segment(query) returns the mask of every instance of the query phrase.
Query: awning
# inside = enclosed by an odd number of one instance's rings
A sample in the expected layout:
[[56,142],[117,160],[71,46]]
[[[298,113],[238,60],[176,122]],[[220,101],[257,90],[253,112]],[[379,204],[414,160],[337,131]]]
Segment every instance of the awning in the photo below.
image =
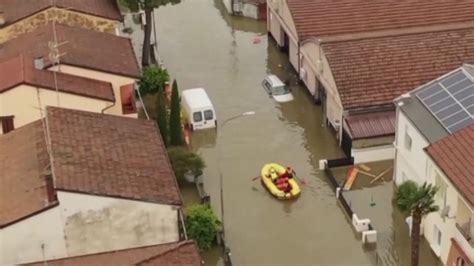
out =
[[368,138],[372,138],[386,136],[395,135],[395,111],[386,111],[384,112],[378,112],[359,114],[350,115],[345,118],[345,124],[349,134],[353,140]]

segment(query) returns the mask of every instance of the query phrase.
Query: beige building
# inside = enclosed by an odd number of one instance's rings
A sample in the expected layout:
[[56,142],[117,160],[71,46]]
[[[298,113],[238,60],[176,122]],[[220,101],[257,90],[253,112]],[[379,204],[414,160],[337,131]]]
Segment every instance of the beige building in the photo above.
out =
[[34,262],[176,242],[180,240],[179,220],[182,201],[176,180],[157,126],[153,121],[130,118],[52,107],[47,107],[44,119],[28,124],[0,137],[0,225],[0,265],[7,265]]
[[414,90],[397,99],[396,153],[394,179],[397,185],[407,180],[412,180],[419,184],[427,183],[436,185],[439,189],[435,197],[435,204],[439,206],[439,211],[428,214],[423,218],[422,232],[433,251],[445,265],[473,265],[474,259],[474,192],[472,188],[474,184],[472,178],[474,174],[474,67],[465,65]]
[[85,1],[49,0],[38,0],[34,1],[16,0],[2,0],[0,3],[0,43],[4,42],[19,35],[33,30],[40,26],[44,25],[53,20],[67,25],[116,34],[118,28],[118,24],[122,21],[122,16],[115,0],[89,0]]
[[[116,102],[112,85],[111,83],[68,74],[60,72],[55,72],[47,70],[41,68],[42,60],[36,62],[38,68],[35,68],[34,60],[20,55],[0,63],[0,72],[3,76],[0,80],[0,120],[2,120],[2,126],[0,129],[0,134],[7,133],[16,128],[40,119],[44,118],[44,110],[46,106],[63,106],[74,109],[101,113],[106,113],[115,114],[107,108]],[[122,115],[117,112],[116,115]]]
[[[469,37],[474,26],[474,20],[467,10],[474,12],[474,3],[465,4],[454,0],[439,2],[422,2],[400,1],[395,3],[383,1],[377,4],[367,1],[361,1],[349,7],[346,1],[300,0],[267,0],[268,9],[267,30],[281,48],[288,53],[291,64],[317,103],[321,103],[324,117],[334,130],[346,154],[355,158],[356,162],[390,159],[395,155],[393,146],[395,127],[395,114],[392,102],[396,97],[461,64],[463,60],[472,60],[472,42],[463,40],[461,35],[468,31]],[[451,50],[453,53],[438,52]]]
[[[55,27],[58,45],[57,49],[50,46],[54,41],[54,34],[52,25],[48,24],[4,43],[0,47],[0,61],[6,73],[12,73],[2,78],[3,87],[0,91],[0,117],[2,121],[2,127],[17,127],[33,121],[41,117],[42,108],[50,105],[131,117],[137,117],[134,87],[141,74],[129,39],[95,31],[57,24]],[[56,53],[60,55],[55,59],[49,56]],[[58,93],[50,91],[58,86]],[[40,94],[33,88],[42,88]],[[13,122],[3,122],[11,119]],[[15,69],[28,71],[14,71]]]

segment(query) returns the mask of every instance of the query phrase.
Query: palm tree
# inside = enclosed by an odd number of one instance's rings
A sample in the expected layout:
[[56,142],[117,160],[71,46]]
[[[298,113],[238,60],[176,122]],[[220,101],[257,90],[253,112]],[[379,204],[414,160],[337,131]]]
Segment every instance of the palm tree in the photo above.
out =
[[181,2],[181,0],[120,0],[120,3],[129,9],[133,12],[137,12],[144,9],[145,15],[145,21],[146,23],[144,29],[144,38],[142,54],[142,66],[146,66],[150,65],[150,56],[151,46],[150,39],[151,41],[152,19],[152,14],[154,9],[164,5],[171,4],[173,5]]
[[423,217],[429,213],[438,211],[439,207],[435,203],[434,197],[438,189],[437,187],[426,183],[420,186],[413,181],[409,180],[402,183],[398,188],[395,199],[397,206],[400,210],[411,214],[412,218],[411,241],[411,266],[418,266],[419,258],[420,227],[421,222]]

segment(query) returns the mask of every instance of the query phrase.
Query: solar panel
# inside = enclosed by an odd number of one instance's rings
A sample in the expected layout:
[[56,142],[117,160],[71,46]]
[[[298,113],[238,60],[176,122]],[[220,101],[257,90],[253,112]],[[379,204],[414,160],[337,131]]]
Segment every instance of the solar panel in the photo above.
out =
[[474,78],[466,75],[464,71],[459,70],[424,88],[423,88],[416,93],[417,97],[425,106],[449,132],[453,133],[474,123]]

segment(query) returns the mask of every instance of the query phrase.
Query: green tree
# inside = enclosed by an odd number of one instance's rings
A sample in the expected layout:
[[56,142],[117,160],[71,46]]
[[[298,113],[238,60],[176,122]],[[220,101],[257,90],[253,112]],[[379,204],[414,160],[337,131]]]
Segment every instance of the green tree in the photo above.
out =
[[142,54],[142,66],[146,66],[150,65],[151,44],[150,42],[151,38],[152,22],[152,13],[154,9],[168,4],[173,4],[171,5],[177,4],[181,2],[181,0],[120,0],[121,4],[129,9],[133,12],[137,12],[141,10],[145,11],[145,19],[146,23],[144,27],[144,36]]
[[140,93],[144,96],[148,94],[156,94],[159,90],[164,88],[166,82],[169,81],[170,77],[167,69],[157,66],[149,66],[144,69],[142,78],[140,79],[139,84]]
[[184,180],[184,176],[186,173],[190,173],[194,176],[198,176],[202,174],[202,170],[205,168],[205,164],[201,157],[197,154],[191,151],[184,147],[178,147],[172,147],[168,148],[168,155],[174,171],[176,177],[180,182]]
[[418,266],[419,260],[420,225],[423,217],[429,213],[437,211],[439,208],[435,203],[434,197],[438,189],[437,187],[426,183],[420,186],[413,181],[409,180],[402,183],[398,188],[395,199],[397,206],[400,210],[411,214],[412,218],[411,241],[411,266]]
[[158,111],[157,117],[157,121],[161,135],[163,139],[165,146],[168,146],[169,141],[169,137],[167,113],[165,101],[164,89],[160,89],[158,93],[157,109]]
[[183,145],[183,140],[181,122],[181,113],[180,98],[177,83],[175,79],[172,86],[171,103],[170,120],[169,118],[170,127],[169,125],[170,133],[170,145],[174,146],[178,146]]
[[213,211],[209,206],[205,205],[194,205],[189,207],[187,211],[187,216],[185,224],[189,238],[196,240],[197,244],[201,250],[207,250],[211,248],[213,243],[220,228],[221,223]]

